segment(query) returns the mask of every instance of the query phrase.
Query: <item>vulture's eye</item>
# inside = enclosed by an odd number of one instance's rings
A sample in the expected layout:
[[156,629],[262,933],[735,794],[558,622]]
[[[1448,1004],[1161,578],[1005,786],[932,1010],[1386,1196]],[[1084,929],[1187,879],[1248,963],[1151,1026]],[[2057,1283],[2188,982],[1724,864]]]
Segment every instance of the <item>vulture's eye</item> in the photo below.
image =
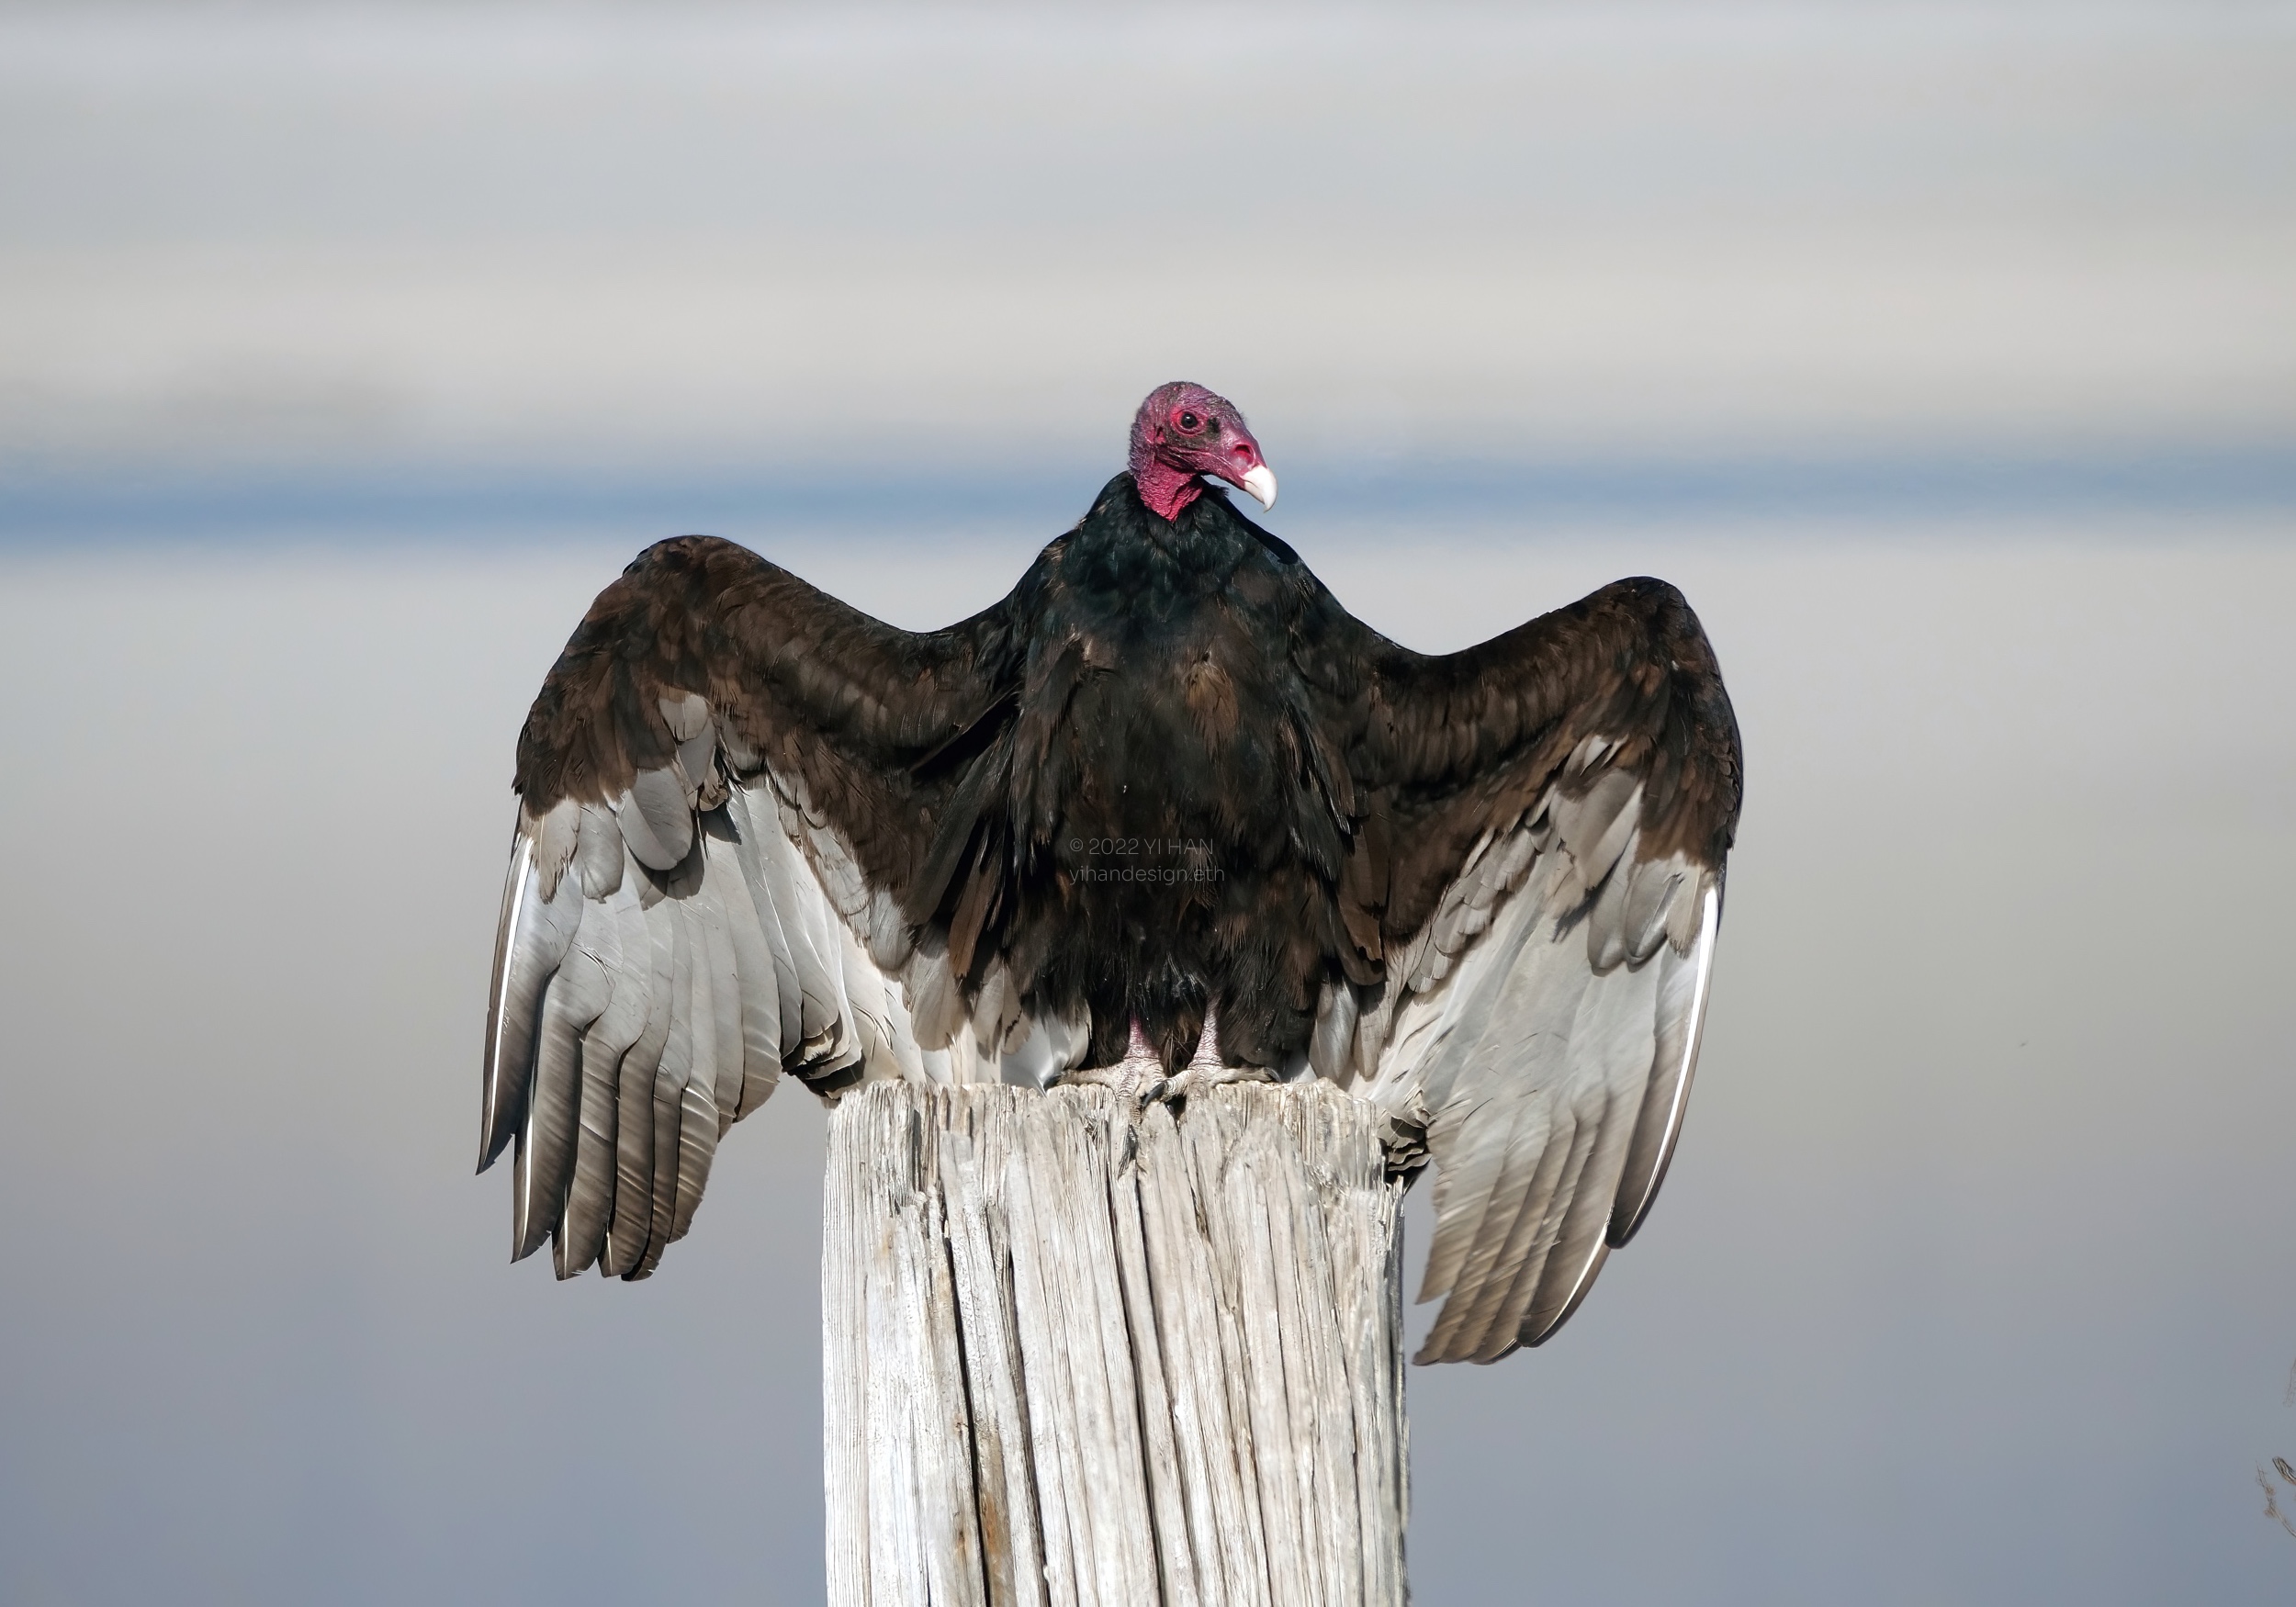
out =
[[1183,410],[1178,416],[1178,423],[1181,430],[1191,434],[1198,432],[1202,428],[1203,421],[1196,412]]

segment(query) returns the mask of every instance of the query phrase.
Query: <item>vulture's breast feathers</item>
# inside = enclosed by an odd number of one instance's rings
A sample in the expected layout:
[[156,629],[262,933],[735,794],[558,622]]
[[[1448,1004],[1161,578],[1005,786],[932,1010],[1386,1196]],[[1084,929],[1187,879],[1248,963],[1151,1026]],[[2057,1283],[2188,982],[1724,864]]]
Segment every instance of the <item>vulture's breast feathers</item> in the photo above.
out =
[[[1027,679],[1012,716],[1008,753],[985,752],[975,762],[1005,782],[1012,852],[974,856],[1005,917],[966,949],[976,974],[994,953],[1027,974],[1048,1008],[1090,1015],[1095,1053],[1122,1054],[1131,1023],[1179,1060],[1195,1042],[1208,1005],[1217,1006],[1229,1055],[1270,1067],[1305,1045],[1318,957],[1269,943],[1268,936],[1334,896],[1346,829],[1345,770],[1319,741],[1309,692],[1287,651],[1307,579],[1293,554],[1210,492],[1167,522],[1145,508],[1120,478],[1078,527],[1046,554]],[[961,939],[963,936],[957,892],[945,914]]]

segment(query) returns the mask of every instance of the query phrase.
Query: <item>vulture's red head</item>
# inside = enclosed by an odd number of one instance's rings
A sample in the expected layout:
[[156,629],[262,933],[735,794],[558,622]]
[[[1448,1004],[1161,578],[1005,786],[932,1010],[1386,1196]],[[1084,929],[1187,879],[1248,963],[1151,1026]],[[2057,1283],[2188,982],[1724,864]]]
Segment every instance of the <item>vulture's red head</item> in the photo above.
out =
[[1277,492],[1276,479],[1235,406],[1200,385],[1176,381],[1156,388],[1143,402],[1132,425],[1130,466],[1143,503],[1166,520],[1176,518],[1201,492],[1201,475],[1221,478],[1252,495],[1264,508],[1272,507]]

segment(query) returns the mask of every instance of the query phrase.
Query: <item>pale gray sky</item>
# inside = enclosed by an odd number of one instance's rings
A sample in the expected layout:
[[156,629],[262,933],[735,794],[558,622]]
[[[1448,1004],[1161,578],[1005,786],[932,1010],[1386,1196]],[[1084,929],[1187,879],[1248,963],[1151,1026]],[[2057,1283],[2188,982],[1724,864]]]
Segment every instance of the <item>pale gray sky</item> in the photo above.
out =
[[2108,452],[2286,444],[2296,409],[2296,6],[2267,5],[1557,5],[1501,7],[918,8],[482,5],[8,7],[0,27],[0,472],[105,475],[124,466],[329,474],[349,466],[797,470],[959,460],[1001,474],[1098,460],[1137,396],[1176,374],[1223,388],[1301,456],[1517,460],[1600,455]]

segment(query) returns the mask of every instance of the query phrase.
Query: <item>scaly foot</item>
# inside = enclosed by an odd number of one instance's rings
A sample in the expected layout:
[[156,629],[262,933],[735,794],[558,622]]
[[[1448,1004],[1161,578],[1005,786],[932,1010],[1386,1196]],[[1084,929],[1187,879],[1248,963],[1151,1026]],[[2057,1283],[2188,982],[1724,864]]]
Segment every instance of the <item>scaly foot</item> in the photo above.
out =
[[1111,1066],[1070,1070],[1060,1081],[1071,1084],[1106,1086],[1142,1105],[1163,1096],[1166,1082],[1161,1057],[1149,1046],[1137,1017],[1131,1024],[1130,1041],[1124,1057]]
[[1199,1040],[1186,1067],[1175,1075],[1165,1074],[1162,1059],[1148,1044],[1137,1017],[1131,1022],[1128,1051],[1121,1061],[1109,1067],[1079,1069],[1069,1073],[1062,1080],[1072,1084],[1108,1086],[1144,1106],[1156,1101],[1177,1101],[1202,1088],[1240,1082],[1269,1080],[1265,1068],[1222,1064],[1215,1013],[1208,1008]]

